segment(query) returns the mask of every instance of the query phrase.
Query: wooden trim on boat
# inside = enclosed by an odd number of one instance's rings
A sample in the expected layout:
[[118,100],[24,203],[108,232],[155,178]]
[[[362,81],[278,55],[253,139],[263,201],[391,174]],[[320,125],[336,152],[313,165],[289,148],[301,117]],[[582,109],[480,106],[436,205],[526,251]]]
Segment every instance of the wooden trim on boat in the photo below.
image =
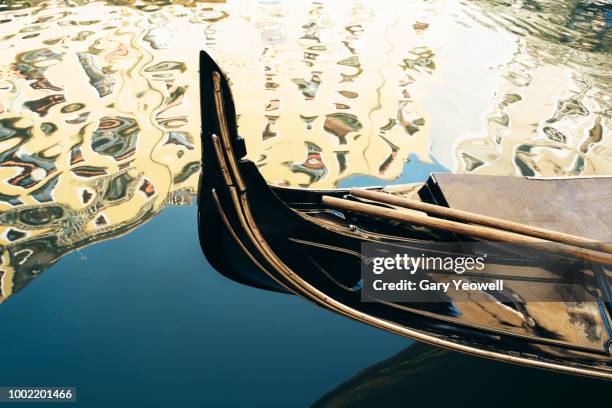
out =
[[290,236],[289,240],[298,243],[305,245],[321,248],[333,250],[357,257],[363,259],[363,257],[360,253],[343,248],[335,246],[312,241],[308,241],[296,238],[291,238]]
[[354,188],[349,191],[353,196],[409,209],[423,212],[466,222],[509,231],[520,234],[563,243],[574,246],[610,253],[612,253],[612,245],[607,243],[583,237],[528,225],[493,217],[455,209],[406,198],[400,197],[385,193],[358,188]]
[[[220,129],[221,135],[224,140],[225,144],[224,146],[229,156],[235,157],[230,139],[228,124],[225,119],[226,115],[223,100],[223,94],[221,84],[221,76],[219,72],[213,72],[214,95],[216,112],[219,119]],[[236,181],[238,189],[242,192],[246,189],[242,179],[237,179]],[[238,173],[236,161],[231,160],[230,163],[231,168],[234,173]]]
[[291,293],[294,293],[294,291],[279,280],[262,265],[251,253],[244,245],[235,232],[223,210],[216,191],[213,189],[211,193],[219,214],[225,226],[236,243],[250,260],[263,272],[283,288]]
[[[211,139],[217,158],[224,156],[223,155],[218,135],[212,134]],[[232,185],[231,178],[229,174],[229,171],[226,166],[226,163],[220,161],[220,167],[222,175],[226,184],[228,185]]]
[[481,239],[522,244],[531,244],[535,243],[544,244],[542,248],[554,252],[573,256],[582,259],[612,266],[612,255],[583,248],[578,248],[562,243],[556,243],[542,239],[488,227],[461,223],[438,218],[414,214],[399,210],[328,196],[323,196],[322,203],[329,207],[358,212],[389,219],[407,222],[428,227],[441,229]]

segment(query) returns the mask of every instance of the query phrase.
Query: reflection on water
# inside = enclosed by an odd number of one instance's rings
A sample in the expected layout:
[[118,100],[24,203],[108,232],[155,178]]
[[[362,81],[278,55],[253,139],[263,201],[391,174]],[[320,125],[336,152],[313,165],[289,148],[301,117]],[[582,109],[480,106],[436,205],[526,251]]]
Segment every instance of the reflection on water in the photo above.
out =
[[239,1],[38,1],[4,1],[0,8],[0,186],[1,303],[67,252],[89,243],[123,234],[156,214],[166,205],[188,203],[195,192],[199,170],[197,51],[202,46],[214,55],[232,78],[239,115],[240,131],[246,138],[250,155],[270,182],[291,186],[324,187],[355,183],[360,176],[391,182],[416,170],[415,164],[461,172],[526,175],[576,175],[612,173],[612,144],[610,140],[610,6],[598,1],[569,1],[561,5],[551,1],[498,2],[446,0],[423,2],[346,0],[333,2],[264,0],[247,2]]
[[610,82],[612,41],[612,7],[609,2],[544,2],[531,1],[521,3],[521,7],[509,7],[503,2],[476,2],[467,13],[478,22],[492,27],[501,26],[516,35],[516,46],[511,59],[495,68],[500,79],[489,108],[484,117],[485,124],[479,134],[464,137],[455,144],[456,171],[494,174],[518,174],[530,176],[546,176],[601,174],[612,174],[612,144],[609,139],[611,104],[609,86]]
[[198,107],[193,65],[187,70],[187,61],[178,60],[169,45],[156,40],[154,27],[161,27],[172,17],[171,13],[150,15],[124,7],[102,7],[93,4],[75,8],[62,3],[38,2],[34,8],[2,13],[0,53],[5,64],[0,67],[0,109],[1,177],[0,215],[2,255],[2,287],[0,301],[16,292],[65,253],[91,242],[111,238],[124,233],[144,222],[168,204],[189,204],[195,193],[199,168],[198,124],[195,113]]
[[425,406],[485,406],[505,407],[528,406],[566,406],[571,402],[577,402],[576,395],[587,396],[591,403],[607,405],[609,382],[602,380],[595,380],[562,374],[556,374],[536,369],[524,369],[520,367],[433,347],[422,343],[414,343],[395,356],[364,369],[319,399],[313,406],[330,408],[383,406],[388,407]]

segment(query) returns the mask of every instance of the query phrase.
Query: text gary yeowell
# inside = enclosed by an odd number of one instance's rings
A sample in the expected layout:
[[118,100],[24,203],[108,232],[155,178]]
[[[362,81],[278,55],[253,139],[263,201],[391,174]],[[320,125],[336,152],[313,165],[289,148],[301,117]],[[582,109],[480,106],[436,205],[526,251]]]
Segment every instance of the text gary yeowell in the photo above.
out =
[[438,291],[442,290],[445,294],[448,291],[452,284],[455,290],[473,291],[476,290],[484,291],[488,290],[495,291],[499,291],[503,290],[503,280],[499,279],[492,282],[469,282],[462,279],[453,279],[449,282],[434,282],[427,280],[422,280],[418,282],[403,280],[396,282],[385,282],[381,279],[373,281],[373,288],[378,291],[412,291],[416,290],[431,291]]

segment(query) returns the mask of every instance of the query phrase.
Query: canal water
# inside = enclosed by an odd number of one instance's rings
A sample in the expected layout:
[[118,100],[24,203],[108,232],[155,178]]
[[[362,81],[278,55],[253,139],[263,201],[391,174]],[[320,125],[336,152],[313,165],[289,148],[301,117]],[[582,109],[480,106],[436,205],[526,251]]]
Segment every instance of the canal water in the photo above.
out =
[[424,181],[430,171],[539,176],[612,174],[612,142],[610,138],[611,6],[605,1],[283,1],[9,1],[0,2],[0,322],[3,352],[0,385],[76,385],[78,406],[373,406],[377,400],[393,407],[434,402],[459,405],[574,404],[593,398],[607,402],[608,383],[491,362],[429,347],[337,316],[298,298],[245,287],[225,279],[210,267],[198,247],[195,200],[200,169],[197,50],[209,50],[230,77],[237,105],[239,129],[246,139],[249,155],[270,183],[308,189]]

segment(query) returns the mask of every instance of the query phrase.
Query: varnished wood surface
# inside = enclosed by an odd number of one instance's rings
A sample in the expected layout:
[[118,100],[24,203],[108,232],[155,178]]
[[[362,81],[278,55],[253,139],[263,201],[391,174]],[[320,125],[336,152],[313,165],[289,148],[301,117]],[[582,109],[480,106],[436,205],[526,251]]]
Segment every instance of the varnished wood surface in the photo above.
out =
[[452,208],[530,225],[610,243],[612,239],[612,177],[575,178],[559,179],[530,179],[522,177],[510,177],[464,174],[434,173],[425,186],[432,195],[434,203]]

